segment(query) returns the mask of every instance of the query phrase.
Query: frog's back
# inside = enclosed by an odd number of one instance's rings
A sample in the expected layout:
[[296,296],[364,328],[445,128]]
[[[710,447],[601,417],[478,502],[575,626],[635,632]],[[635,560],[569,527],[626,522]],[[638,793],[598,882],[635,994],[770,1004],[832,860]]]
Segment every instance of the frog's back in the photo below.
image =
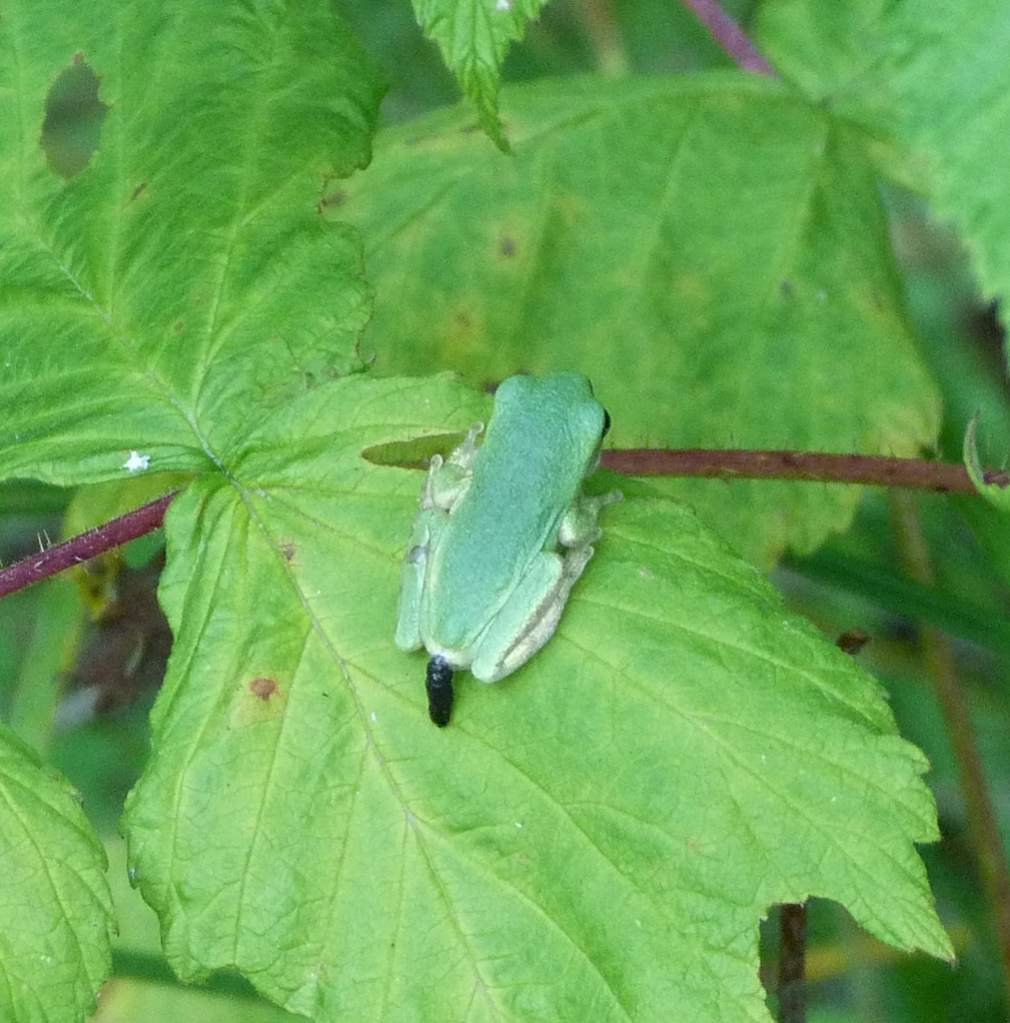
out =
[[584,476],[596,458],[605,414],[582,375],[567,373],[543,377],[511,377],[498,389],[491,423],[476,460],[472,485],[451,516],[430,568],[426,637],[445,650],[466,650],[515,588],[533,558],[545,549],[554,550],[561,519],[579,494]]

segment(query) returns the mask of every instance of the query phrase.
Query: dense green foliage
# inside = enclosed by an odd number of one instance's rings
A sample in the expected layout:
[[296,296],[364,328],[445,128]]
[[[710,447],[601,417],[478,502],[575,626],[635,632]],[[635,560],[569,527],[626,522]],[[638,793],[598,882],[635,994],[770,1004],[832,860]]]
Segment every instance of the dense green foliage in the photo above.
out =
[[[422,658],[392,646],[398,572],[421,474],[375,455],[447,447],[475,419],[487,418],[484,387],[520,370],[581,369],[614,416],[613,445],[655,447],[775,447],[911,455],[961,436],[975,386],[947,349],[916,330],[907,303],[915,272],[895,254],[881,179],[914,186],[933,198],[975,255],[981,282],[997,294],[1010,275],[1003,209],[1010,187],[999,148],[1009,107],[997,42],[1010,26],[996,2],[977,5],[969,18],[939,0],[865,1],[830,8],[813,0],[769,0],[754,19],[754,33],[782,80],[756,78],[728,68],[687,72],[656,59],[649,19],[661,18],[651,2],[544,8],[557,17],[553,52],[534,31],[541,0],[415,0],[416,27],[435,42],[466,98],[462,105],[418,114],[445,87],[430,53],[396,67],[404,28],[372,5],[253,0],[223,6],[187,3],[115,10],[87,1],[7,4],[0,19],[0,476],[79,489],[68,523],[91,524],[176,485],[158,595],[174,637],[141,774],[138,713],[113,743],[83,730],[57,740],[62,635],[75,649],[84,611],[60,588],[22,612],[42,621],[0,736],[4,1019],[36,1023],[82,1020],[109,970],[112,903],[98,833],[75,805],[70,787],[26,742],[108,791],[132,785],[123,819],[130,881],[156,913],[170,970],[185,982],[239,972],[262,996],[317,1021],[769,1020],[759,975],[759,924],[774,904],[821,895],[844,906],[861,928],[900,951],[952,958],[917,845],[939,838],[926,757],[900,735],[881,683],[788,607],[763,574],[785,551],[856,563],[831,536],[848,529],[861,544],[875,527],[855,522],[860,492],[852,486],[620,480],[627,499],[603,513],[604,536],[555,636],[517,675],[493,687],[462,679],[452,726],[441,732],[426,720]],[[112,841],[114,901],[131,951],[155,948],[149,921],[126,888],[123,850]],[[997,573],[1009,563],[1002,511],[968,513]],[[499,89],[509,42],[549,54],[514,76],[537,79]],[[608,76],[628,68],[663,73],[609,77],[579,66],[579,25]],[[378,127],[383,64],[401,122]],[[239,1003],[232,1018],[283,1018],[283,1012]],[[995,597],[977,585],[969,600],[983,619]],[[9,491],[61,507],[52,490]],[[101,611],[109,599],[92,577],[90,604]]]

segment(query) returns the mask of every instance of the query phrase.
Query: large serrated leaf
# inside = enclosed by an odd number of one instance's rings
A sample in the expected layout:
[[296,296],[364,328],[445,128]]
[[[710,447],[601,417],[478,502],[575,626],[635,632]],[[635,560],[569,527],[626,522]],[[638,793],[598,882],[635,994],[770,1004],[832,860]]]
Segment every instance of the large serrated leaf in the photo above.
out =
[[1010,46],[1010,8],[1000,0],[981,0],[965,6],[944,0],[908,0],[889,9],[880,27],[880,44],[888,48],[878,74],[893,103],[893,114],[900,138],[909,148],[922,154],[929,167],[929,182],[935,213],[954,222],[973,256],[975,270],[984,289],[1005,298],[1010,295],[1010,217],[1007,212],[1010,195],[1006,168],[1010,162],[1010,71],[1005,56]]
[[3,865],[0,904],[0,1018],[17,1023],[77,1023],[95,1007],[95,997],[111,968],[112,903],[105,875],[105,853],[80,808],[78,795],[58,773],[43,766],[28,748],[4,728],[0,730],[0,861]]
[[[198,470],[217,463],[216,449],[293,393],[358,365],[355,343],[368,314],[369,294],[362,278],[358,242],[350,229],[321,222],[314,205],[328,180],[366,162],[379,89],[363,55],[328,3],[258,0],[247,4],[122,5],[42,3],[6,3],[0,28],[0,245],[2,372],[0,376],[0,472],[74,483],[111,478],[138,452],[154,470]],[[81,172],[67,182],[54,171],[40,142],[48,91],[66,68],[84,66],[99,78],[99,98],[107,107],[96,152]]]
[[509,149],[506,135],[500,120],[498,98],[501,68],[509,45],[523,37],[528,21],[535,19],[548,0],[412,0],[416,17],[426,35],[437,43],[446,64],[457,79],[464,93],[475,105],[482,127],[501,149]]
[[421,474],[370,465],[360,451],[412,435],[461,428],[481,412],[474,396],[454,384],[352,378],[309,393],[247,441],[230,463],[232,484],[207,476],[178,497],[167,517],[169,563],[160,592],[176,636],[168,679],[154,713],[154,757],[129,802],[126,822],[135,877],[163,918],[167,953],[184,978],[234,965],[287,1008],[322,1020],[667,1020],[671,1003],[686,1020],[768,1020],[757,974],[757,923],[772,903],[820,895],[840,900],[869,931],[900,948],[951,954],[912,843],[936,838],[932,798],[920,779],[924,757],[899,738],[877,684],[810,627],[787,614],[771,587],[674,502],[632,500],[605,513],[605,536],[552,641],[525,669],[494,687],[461,680],[452,725],[436,730],[425,714],[424,657],[400,654],[392,644],[399,557],[409,529]]
[[[71,483],[113,478],[127,466],[189,470],[197,477],[171,505],[165,528],[170,555],[160,594],[176,635],[168,676],[153,716],[153,751],[125,815],[135,879],[161,917],[167,956],[183,978],[234,965],[279,1004],[322,1020],[667,1020],[673,1004],[688,1018],[768,1020],[756,972],[756,924],[772,902],[818,894],[841,900],[865,927],[896,946],[949,954],[913,844],[936,837],[922,755],[899,739],[876,684],[814,631],[786,614],[770,587],[674,502],[630,500],[606,513],[606,535],[553,640],[524,670],[496,687],[462,683],[452,728],[436,730],[424,715],[423,657],[402,655],[391,643],[398,567],[420,483],[419,474],[367,462],[363,450],[462,428],[487,410],[483,398],[453,382],[344,377],[367,304],[353,232],[318,221],[311,207],[323,178],[363,161],[376,88],[327,4],[257,2],[235,7],[121,8],[86,31],[56,5],[4,10],[0,90],[18,94],[15,114],[0,113],[2,271],[14,285],[0,311],[7,375],[0,380],[5,431],[0,470]],[[106,113],[96,154],[64,185],[37,146],[47,86],[77,51],[99,77]],[[845,290],[845,310],[873,298],[879,280],[870,244],[868,283]],[[816,111],[787,108],[799,152],[810,140]],[[807,308],[818,276],[809,270],[779,292]],[[639,87],[654,119],[670,114],[660,82]],[[750,111],[746,93],[716,108],[725,128]],[[843,168],[858,183],[861,165],[842,133]],[[927,415],[898,401],[882,419]],[[423,146],[412,174],[427,189]],[[668,137],[654,171],[680,148]],[[834,222],[834,192],[816,192]],[[886,299],[877,326],[897,326]],[[328,204],[339,207],[347,193],[330,185]],[[596,374],[602,398],[615,380]],[[783,175],[795,190],[810,177]]]
[[[454,368],[481,385],[519,370],[578,369],[606,384],[615,446],[762,447],[913,455],[936,438],[937,393],[915,350],[892,260],[875,178],[860,133],[777,84],[727,73],[672,79],[544,82],[506,92],[515,156],[506,163],[466,131],[466,112],[452,109],[380,134],[373,164],[343,187],[334,214],[360,226],[379,303],[368,335],[386,372],[420,372],[434,365]],[[806,552],[849,523],[859,489],[704,481],[667,487],[690,501],[744,553],[767,564],[787,546]]]
[[827,7],[816,0],[774,0],[760,8],[761,37],[775,61],[810,94],[827,100],[853,118],[873,125],[902,164],[917,167],[913,182],[930,197],[934,213],[955,225],[973,257],[974,269],[985,292],[1005,298],[1010,292],[1010,235],[1007,166],[1010,161],[1010,71],[1005,56],[1010,43],[1010,8],[1000,0],[961,4],[943,0],[866,0]]

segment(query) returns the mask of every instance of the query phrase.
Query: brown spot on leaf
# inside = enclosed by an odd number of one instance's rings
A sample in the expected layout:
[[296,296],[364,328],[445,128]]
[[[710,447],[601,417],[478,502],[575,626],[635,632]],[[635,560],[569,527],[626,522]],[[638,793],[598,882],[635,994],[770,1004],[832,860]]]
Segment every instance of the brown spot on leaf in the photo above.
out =
[[297,549],[295,544],[291,542],[282,542],[280,545],[280,550],[285,560],[290,562],[294,559]]
[[278,688],[276,680],[268,677],[257,677],[250,682],[249,688],[253,695],[265,702],[268,701]]
[[135,201],[147,188],[147,182],[145,181],[137,185],[133,191],[130,198],[131,202]]
[[499,248],[502,255],[506,257],[511,257],[515,255],[516,251],[516,244],[514,239],[508,236],[505,236],[501,239]]

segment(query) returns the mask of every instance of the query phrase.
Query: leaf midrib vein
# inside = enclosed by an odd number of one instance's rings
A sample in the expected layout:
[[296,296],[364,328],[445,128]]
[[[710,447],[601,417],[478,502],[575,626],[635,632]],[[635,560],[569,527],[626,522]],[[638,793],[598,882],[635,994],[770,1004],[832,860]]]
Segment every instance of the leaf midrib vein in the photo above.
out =
[[237,492],[245,505],[249,519],[259,529],[270,548],[276,551],[282,570],[304,611],[312,629],[342,675],[355,706],[355,710],[366,739],[365,750],[373,756],[390,792],[398,803],[426,861],[433,884],[445,902],[449,918],[470,963],[473,974],[480,982],[488,1005],[498,1019],[502,1015],[490,997],[490,990],[483,978],[472,948],[466,939],[453,904],[448,899],[430,859],[419,829],[414,823],[417,819],[410,810],[378,747],[377,743],[359,694],[344,660],[338,653],[295,576],[292,567],[280,553],[279,544],[264,520],[259,515],[249,492],[233,481]]

